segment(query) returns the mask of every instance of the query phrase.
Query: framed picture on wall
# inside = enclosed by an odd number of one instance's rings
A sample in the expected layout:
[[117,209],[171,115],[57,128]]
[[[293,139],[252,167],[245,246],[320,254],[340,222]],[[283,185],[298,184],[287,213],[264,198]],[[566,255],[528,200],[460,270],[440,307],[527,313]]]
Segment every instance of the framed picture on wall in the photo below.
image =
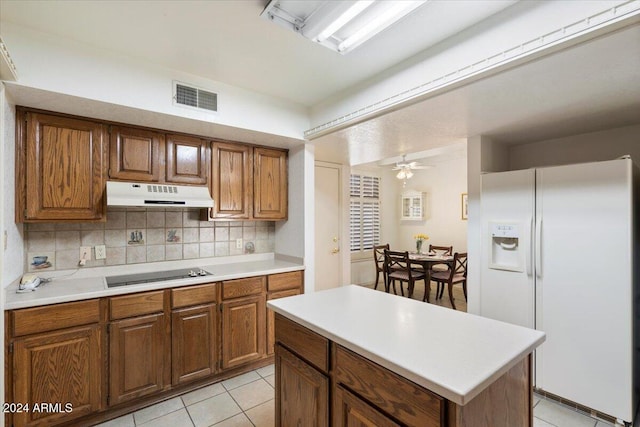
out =
[[461,198],[461,210],[462,214],[461,216],[462,220],[467,220],[468,218],[468,210],[467,193],[462,193]]

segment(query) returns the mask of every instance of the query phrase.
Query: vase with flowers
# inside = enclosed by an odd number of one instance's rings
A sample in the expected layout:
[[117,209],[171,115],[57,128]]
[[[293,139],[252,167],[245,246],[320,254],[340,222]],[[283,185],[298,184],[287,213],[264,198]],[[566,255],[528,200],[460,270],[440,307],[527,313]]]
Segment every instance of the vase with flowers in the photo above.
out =
[[423,241],[429,239],[429,237],[425,234],[420,233],[413,236],[416,241],[416,251],[418,254],[422,253],[422,247]]

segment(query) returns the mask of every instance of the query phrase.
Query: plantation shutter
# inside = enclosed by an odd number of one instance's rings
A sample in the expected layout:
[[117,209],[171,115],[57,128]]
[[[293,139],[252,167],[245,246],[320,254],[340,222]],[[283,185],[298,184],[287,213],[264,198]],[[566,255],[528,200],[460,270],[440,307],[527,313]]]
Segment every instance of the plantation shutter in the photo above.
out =
[[350,248],[351,252],[358,252],[370,250],[380,242],[380,181],[379,177],[363,175],[352,174],[350,181],[350,193],[351,197],[350,208]]

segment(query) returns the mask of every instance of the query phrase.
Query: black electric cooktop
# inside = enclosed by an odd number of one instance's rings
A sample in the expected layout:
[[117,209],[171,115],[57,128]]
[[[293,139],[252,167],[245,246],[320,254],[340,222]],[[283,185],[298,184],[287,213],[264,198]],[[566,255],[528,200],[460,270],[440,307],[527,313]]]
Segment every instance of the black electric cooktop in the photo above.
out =
[[131,285],[162,281],[166,281],[190,278],[202,276],[208,276],[212,274],[200,268],[194,268],[192,269],[184,269],[165,271],[144,273],[124,275],[106,277],[107,285],[109,287],[113,287]]

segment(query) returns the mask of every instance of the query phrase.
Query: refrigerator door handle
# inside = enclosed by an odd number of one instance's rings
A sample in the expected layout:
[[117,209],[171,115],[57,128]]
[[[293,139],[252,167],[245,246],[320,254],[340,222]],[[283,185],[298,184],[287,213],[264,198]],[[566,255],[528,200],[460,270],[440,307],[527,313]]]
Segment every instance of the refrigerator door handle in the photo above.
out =
[[528,244],[526,248],[525,258],[526,270],[527,276],[532,276],[532,267],[533,245],[534,240],[533,229],[534,231],[533,217],[529,217],[527,235],[529,239]]
[[542,258],[541,260],[542,252],[542,247],[541,243],[542,235],[542,218],[538,217],[536,220],[536,226],[535,255],[536,259],[535,262],[536,276],[540,279],[542,276]]

